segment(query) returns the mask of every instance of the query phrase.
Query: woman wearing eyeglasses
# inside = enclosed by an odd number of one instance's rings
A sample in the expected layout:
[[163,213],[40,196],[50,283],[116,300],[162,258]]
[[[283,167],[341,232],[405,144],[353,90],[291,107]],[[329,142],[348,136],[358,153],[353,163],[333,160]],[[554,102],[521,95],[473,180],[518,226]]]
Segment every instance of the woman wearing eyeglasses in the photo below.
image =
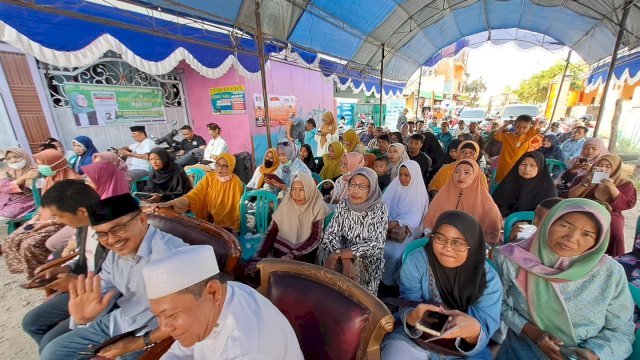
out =
[[568,199],[554,206],[543,220],[535,236],[517,243],[510,243],[497,249],[494,253],[496,265],[502,281],[504,294],[502,316],[508,328],[507,336],[501,347],[496,359],[565,359],[570,358],[592,360],[603,359],[626,359],[631,353],[634,340],[633,304],[624,270],[621,265],[605,254],[609,240],[610,214],[603,206],[589,199]]
[[[450,358],[491,359],[488,343],[494,332],[499,328],[502,297],[501,283],[497,273],[485,260],[483,232],[478,222],[472,216],[462,211],[452,210],[439,214],[427,245],[410,253],[403,264],[400,273],[400,298],[407,300],[407,306],[400,309],[398,316],[403,324],[387,337],[382,347],[382,359],[425,359],[429,358],[446,359]],[[442,339],[435,344],[423,341],[433,337],[416,328],[418,322],[423,323],[423,316],[428,312],[436,312],[448,317],[445,327],[438,330]]]
[[489,193],[482,173],[476,161],[464,159],[455,163],[451,177],[444,186],[437,194],[431,203],[423,222],[424,232],[429,232],[434,226],[438,217],[447,210],[462,210],[473,216],[480,224],[483,230],[485,242],[489,244],[495,244],[499,242],[500,231],[502,223],[502,218],[499,210]]
[[240,225],[240,216],[239,205],[244,189],[244,185],[238,176],[233,173],[236,162],[235,157],[227,152],[216,157],[216,171],[207,173],[194,189],[190,191],[185,195],[171,201],[151,205],[149,209],[152,213],[155,207],[168,207],[179,213],[183,213],[191,210],[198,219],[210,222],[234,232],[238,232]]
[[381,279],[384,267],[383,252],[388,218],[387,207],[382,201],[382,195],[378,185],[377,176],[373,170],[363,167],[355,170],[348,183],[348,197],[338,204],[334,217],[326,230],[321,244],[318,250],[318,263],[326,267],[340,272],[357,282],[370,293],[377,294],[378,286]]
[[274,174],[285,183],[283,183],[274,179],[266,179],[265,181],[270,187],[278,192],[282,191],[287,192],[295,176],[299,173],[305,173],[311,175],[311,171],[299,157],[299,150],[296,144],[287,139],[283,139],[279,143],[276,149],[280,164]]

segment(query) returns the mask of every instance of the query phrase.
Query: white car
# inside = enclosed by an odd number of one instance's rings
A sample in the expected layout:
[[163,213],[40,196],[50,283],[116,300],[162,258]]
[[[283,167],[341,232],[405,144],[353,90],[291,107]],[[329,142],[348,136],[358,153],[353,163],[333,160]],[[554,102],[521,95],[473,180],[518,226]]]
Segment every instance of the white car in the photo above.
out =
[[459,117],[458,115],[459,120],[463,120],[467,126],[472,122],[475,122],[480,125],[485,118],[486,114],[486,110],[479,108],[466,108],[460,111]]
[[530,115],[533,119],[540,114],[538,107],[534,105],[520,104],[513,104],[504,106],[500,113],[498,120],[501,123],[507,120],[514,119],[521,115]]

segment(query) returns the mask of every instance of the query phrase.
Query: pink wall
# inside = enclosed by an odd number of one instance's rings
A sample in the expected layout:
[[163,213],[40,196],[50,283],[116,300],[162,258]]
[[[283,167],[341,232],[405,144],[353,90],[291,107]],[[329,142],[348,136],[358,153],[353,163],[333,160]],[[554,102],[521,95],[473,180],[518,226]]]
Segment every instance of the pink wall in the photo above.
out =
[[[209,140],[206,127],[206,123],[217,122],[222,128],[222,136],[227,142],[231,152],[252,151],[252,136],[259,136],[267,133],[264,127],[258,128],[255,124],[255,108],[253,102],[253,95],[262,93],[261,80],[248,80],[243,77],[232,67],[223,77],[216,79],[209,79],[202,76],[185,63],[181,63],[179,67],[184,69],[183,82],[187,99],[189,114],[196,133]],[[270,61],[268,65],[267,76],[267,88],[269,94],[278,95],[291,95],[296,96],[297,115],[306,119],[313,116],[318,122],[323,111],[335,111],[335,104],[333,96],[333,84],[331,80],[325,79],[322,73],[282,63]],[[239,115],[214,115],[212,109],[210,100],[209,89],[213,87],[231,86],[232,85],[245,85],[247,113]],[[272,134],[285,134],[284,127],[276,127],[271,129]],[[263,151],[257,149],[256,158],[261,159]]]

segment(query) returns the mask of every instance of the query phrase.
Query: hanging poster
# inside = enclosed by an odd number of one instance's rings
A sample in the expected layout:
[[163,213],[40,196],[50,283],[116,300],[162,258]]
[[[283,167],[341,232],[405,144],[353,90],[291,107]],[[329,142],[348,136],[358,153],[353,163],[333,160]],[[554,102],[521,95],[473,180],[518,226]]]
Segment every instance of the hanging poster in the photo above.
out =
[[211,102],[214,114],[242,114],[246,113],[245,96],[245,89],[244,85],[237,85],[235,86],[231,86],[215,88],[210,89]]
[[[285,125],[288,120],[296,115],[296,96],[289,96],[269,95],[269,104],[270,126],[274,126]],[[264,104],[262,94],[254,94],[254,103],[256,111],[256,127],[265,127],[264,114]]]
[[385,125],[390,129],[392,129],[392,131],[396,131],[396,127],[399,117],[402,113],[406,105],[404,100],[393,100],[389,99],[391,100],[387,100],[386,105],[385,117],[386,121]]
[[102,85],[75,83],[65,83],[64,88],[69,100],[76,126],[81,127],[116,125],[148,124],[152,123],[166,122],[162,89],[154,87],[145,87]]
[[338,103],[337,110],[337,116],[339,120],[341,117],[345,117],[345,125],[349,125],[351,126],[355,125],[353,121],[353,117],[354,105],[353,103]]

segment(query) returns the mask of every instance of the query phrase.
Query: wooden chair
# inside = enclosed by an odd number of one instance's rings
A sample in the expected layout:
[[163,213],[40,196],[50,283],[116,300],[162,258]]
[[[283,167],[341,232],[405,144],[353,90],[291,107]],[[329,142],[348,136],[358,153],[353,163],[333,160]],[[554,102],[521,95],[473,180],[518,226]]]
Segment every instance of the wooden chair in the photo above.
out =
[[306,360],[325,359],[380,359],[380,346],[385,335],[393,330],[393,316],[382,302],[352,280],[336,272],[320,266],[289,260],[267,258],[260,261],[257,266],[260,272],[261,280],[258,291],[270,300],[290,321],[299,340],[302,351]]

